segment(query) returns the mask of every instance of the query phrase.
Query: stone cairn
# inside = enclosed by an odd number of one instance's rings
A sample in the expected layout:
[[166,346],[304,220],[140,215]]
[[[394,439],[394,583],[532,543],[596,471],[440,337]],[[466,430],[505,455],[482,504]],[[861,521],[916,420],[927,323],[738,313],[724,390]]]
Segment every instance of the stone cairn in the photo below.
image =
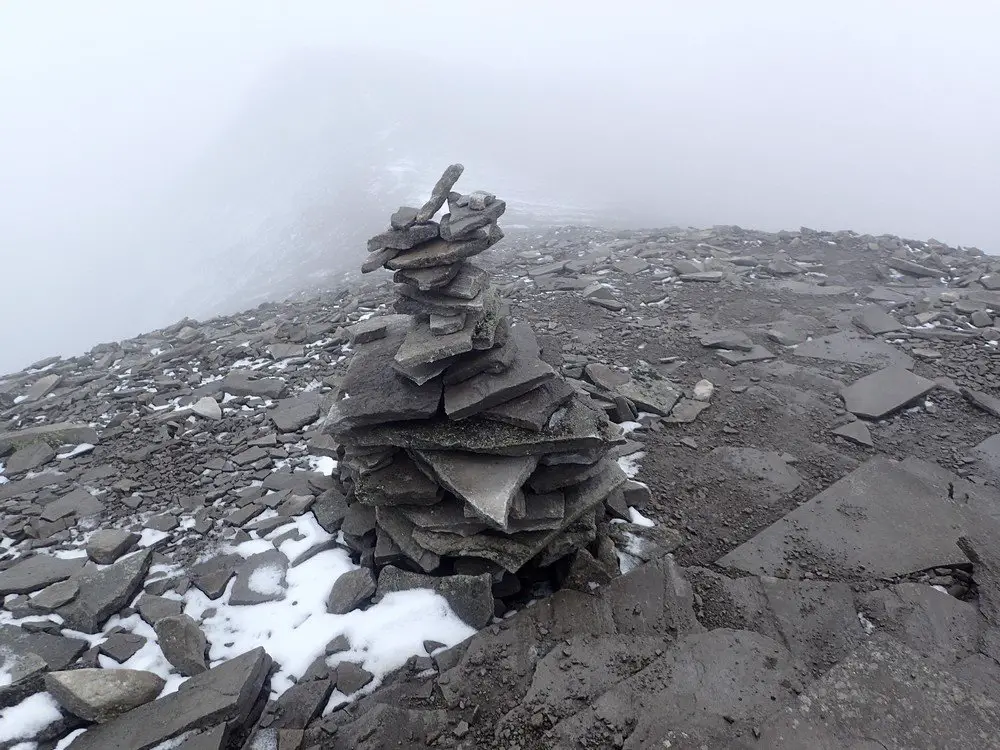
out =
[[[394,271],[396,314],[370,318],[350,330],[354,352],[337,400],[326,419],[323,431],[339,442],[340,474],[348,504],[342,531],[363,564],[378,569],[390,565],[437,575],[492,573],[495,597],[513,596],[527,583],[538,583],[539,572],[570,555],[565,571],[582,562],[590,579],[618,574],[614,545],[598,529],[607,527],[605,504],[628,480],[609,449],[624,442],[620,428],[609,421],[607,414],[542,360],[533,330],[524,320],[512,324],[510,311],[485,270],[469,261],[503,239],[498,223],[506,203],[483,191],[464,195],[451,191],[464,169],[458,164],[448,167],[421,209],[403,207],[391,216],[391,228],[369,240],[364,273],[382,267]],[[447,201],[449,211],[436,223],[433,218]]]

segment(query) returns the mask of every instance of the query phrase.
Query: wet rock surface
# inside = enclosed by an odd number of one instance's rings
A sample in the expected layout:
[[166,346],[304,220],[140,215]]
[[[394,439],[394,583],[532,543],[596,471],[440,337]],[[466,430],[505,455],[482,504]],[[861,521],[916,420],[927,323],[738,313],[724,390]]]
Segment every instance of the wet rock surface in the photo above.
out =
[[[0,377],[0,709],[34,709],[52,720],[31,739],[44,748],[151,748],[171,739],[181,748],[645,748],[999,747],[1000,633],[996,519],[1000,518],[1000,265],[994,257],[936,242],[805,229],[770,234],[734,227],[619,231],[580,227],[497,229],[507,205],[488,193],[457,194],[458,167],[449,169],[425,207],[397,211],[351,284],[203,322],[192,320]],[[365,655],[385,634],[359,618],[401,606],[430,589],[435,607],[472,626],[442,645],[431,632],[400,648],[390,670]],[[250,631],[279,656],[229,645]],[[397,635],[415,627],[405,612],[386,627]],[[316,662],[287,648],[300,641],[318,654]],[[294,609],[316,588],[314,610]]]

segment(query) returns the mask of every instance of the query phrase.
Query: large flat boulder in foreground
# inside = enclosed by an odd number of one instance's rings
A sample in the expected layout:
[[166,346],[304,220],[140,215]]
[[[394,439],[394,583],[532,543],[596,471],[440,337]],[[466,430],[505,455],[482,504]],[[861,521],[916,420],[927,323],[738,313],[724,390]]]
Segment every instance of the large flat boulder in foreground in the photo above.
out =
[[966,557],[956,544],[968,522],[966,506],[950,498],[950,486],[960,478],[937,466],[911,457],[902,463],[876,456],[719,560],[718,564],[755,574],[782,577],[799,577],[815,569],[839,576],[892,577],[941,565],[966,562]]

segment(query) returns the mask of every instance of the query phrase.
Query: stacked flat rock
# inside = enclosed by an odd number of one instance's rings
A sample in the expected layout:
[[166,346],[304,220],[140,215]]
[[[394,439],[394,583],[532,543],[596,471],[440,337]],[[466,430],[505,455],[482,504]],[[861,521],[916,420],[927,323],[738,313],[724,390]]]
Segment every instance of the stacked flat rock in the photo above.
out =
[[[515,322],[487,272],[470,260],[504,236],[497,224],[506,203],[485,192],[462,195],[452,190],[463,169],[459,164],[447,168],[423,208],[401,208],[391,217],[391,229],[369,240],[367,271],[383,266],[395,272],[395,313],[362,322],[352,332],[354,355],[323,429],[342,446],[338,453],[347,506],[343,529],[348,544],[374,568],[392,564],[430,573],[493,572],[495,580],[526,568],[543,568],[595,542],[605,517],[604,502],[626,482],[626,476],[608,451],[622,440],[620,428],[608,421],[607,415],[540,358],[540,348],[528,323]],[[447,201],[449,211],[436,223],[433,218]]]

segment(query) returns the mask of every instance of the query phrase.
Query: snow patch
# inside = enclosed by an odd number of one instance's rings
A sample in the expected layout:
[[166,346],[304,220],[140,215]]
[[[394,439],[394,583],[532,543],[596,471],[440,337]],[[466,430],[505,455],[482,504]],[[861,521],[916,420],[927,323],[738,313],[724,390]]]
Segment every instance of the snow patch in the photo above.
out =
[[9,742],[13,740],[30,739],[34,737],[51,724],[61,719],[62,715],[54,698],[47,692],[41,692],[30,696],[20,703],[0,711],[0,742]]
[[639,526],[648,527],[652,527],[656,525],[652,520],[646,517],[634,507],[629,507],[628,510],[631,523]]
[[338,467],[338,462],[333,458],[325,456],[316,456],[308,455],[307,460],[310,470],[321,473],[326,476],[332,476],[333,472]]
[[618,458],[618,464],[620,467],[630,479],[637,476],[641,468],[640,464],[641,460],[645,456],[645,452],[641,451]]
[[71,451],[57,455],[57,458],[61,460],[72,458],[78,455],[92,451],[96,447],[92,444],[86,443],[81,443],[71,450]]

